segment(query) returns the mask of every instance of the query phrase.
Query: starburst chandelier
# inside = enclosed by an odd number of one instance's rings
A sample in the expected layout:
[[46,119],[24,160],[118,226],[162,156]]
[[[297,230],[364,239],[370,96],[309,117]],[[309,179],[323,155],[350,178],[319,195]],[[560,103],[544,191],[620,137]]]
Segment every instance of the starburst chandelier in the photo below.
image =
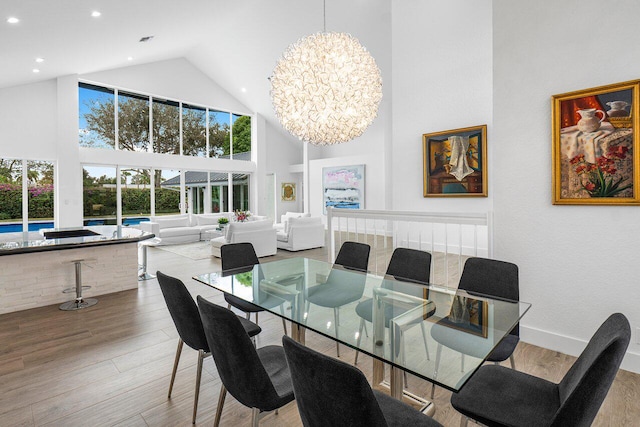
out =
[[374,59],[357,39],[346,33],[326,32],[326,23],[324,32],[314,34],[299,40],[287,48],[277,64],[270,79],[271,83],[271,96],[276,115],[285,129],[301,140],[316,145],[336,144],[349,141],[361,135],[377,116],[378,107],[382,96],[382,80],[380,72]]

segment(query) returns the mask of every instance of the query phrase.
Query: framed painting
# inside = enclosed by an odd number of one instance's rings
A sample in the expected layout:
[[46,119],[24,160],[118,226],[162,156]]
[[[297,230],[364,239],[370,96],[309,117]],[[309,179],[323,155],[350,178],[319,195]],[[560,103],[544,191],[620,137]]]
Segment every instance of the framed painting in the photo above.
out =
[[478,126],[431,133],[423,135],[423,197],[486,197],[488,193],[487,176],[487,125]]
[[438,320],[435,316],[430,317],[440,325],[463,331],[467,333],[485,338],[488,336],[488,304],[485,300],[456,295],[453,299],[449,315]]
[[552,96],[552,182],[553,204],[600,205],[630,205],[640,203],[640,174],[638,146],[638,113],[640,80],[636,80]]
[[325,167],[322,172],[323,176],[323,212],[326,216],[326,208],[331,207],[347,209],[364,209],[365,197],[364,189],[365,181],[365,165],[356,165],[352,166]]
[[294,183],[282,183],[281,194],[281,200],[284,201],[295,201],[296,199],[296,184]]

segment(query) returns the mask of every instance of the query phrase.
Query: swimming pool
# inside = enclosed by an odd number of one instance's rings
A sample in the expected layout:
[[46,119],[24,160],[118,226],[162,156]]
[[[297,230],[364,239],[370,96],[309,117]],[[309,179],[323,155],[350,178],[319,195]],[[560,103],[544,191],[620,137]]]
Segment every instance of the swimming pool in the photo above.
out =
[[[22,223],[0,223],[0,233],[22,232]],[[28,231],[37,231],[41,229],[52,228],[54,227],[54,221],[41,221],[39,222],[32,222],[28,224]],[[123,218],[123,225],[127,226],[132,225],[136,225],[144,221],[149,221],[149,218],[141,217],[137,217],[133,218]],[[83,225],[105,225],[108,220],[106,219],[94,219],[90,220],[85,220]]]

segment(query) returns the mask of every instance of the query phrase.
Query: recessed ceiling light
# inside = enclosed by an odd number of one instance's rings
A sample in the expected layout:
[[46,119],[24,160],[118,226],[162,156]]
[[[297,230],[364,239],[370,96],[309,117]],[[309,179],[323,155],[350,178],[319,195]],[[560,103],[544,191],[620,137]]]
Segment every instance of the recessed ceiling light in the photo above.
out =
[[91,14],[92,17],[97,17],[101,16],[101,12],[97,11],[93,11]]
[[21,21],[18,18],[14,17],[9,17],[7,20],[7,22],[11,24],[15,24]]
[[240,89],[242,93],[246,93],[247,91],[248,90],[244,87],[243,87]]
[[38,57],[35,60],[35,62],[40,63],[44,62],[44,58]]
[[132,61],[133,59],[134,58],[130,56],[128,57],[127,58],[128,61]]
[[33,71],[33,73],[38,73],[41,71],[39,69],[35,68],[31,71]]

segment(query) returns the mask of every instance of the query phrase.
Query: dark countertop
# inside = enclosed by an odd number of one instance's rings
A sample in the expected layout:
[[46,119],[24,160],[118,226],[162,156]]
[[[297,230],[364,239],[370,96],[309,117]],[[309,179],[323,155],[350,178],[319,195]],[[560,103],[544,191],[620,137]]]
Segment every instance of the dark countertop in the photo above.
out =
[[[56,250],[72,249],[107,245],[127,243],[133,243],[153,238],[155,235],[132,227],[114,226],[86,226],[85,227],[54,229],[43,229],[38,232],[16,233],[6,233],[6,235],[0,235],[0,256],[18,254]],[[87,230],[97,234],[88,236],[56,238],[45,238],[44,234],[51,232],[71,232],[67,234],[77,234],[81,230]]]

